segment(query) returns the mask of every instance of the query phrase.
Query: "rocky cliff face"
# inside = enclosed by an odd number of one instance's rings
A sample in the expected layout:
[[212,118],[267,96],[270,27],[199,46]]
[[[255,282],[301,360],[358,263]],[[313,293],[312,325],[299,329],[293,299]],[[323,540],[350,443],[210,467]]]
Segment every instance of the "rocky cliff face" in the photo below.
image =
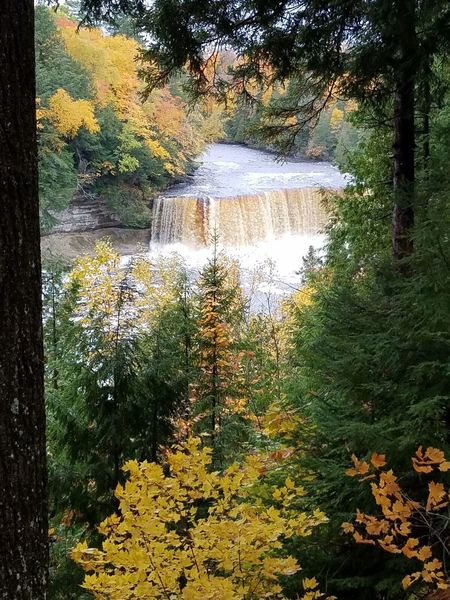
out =
[[89,231],[114,227],[120,227],[121,223],[118,217],[111,213],[104,200],[93,195],[87,196],[76,196],[72,201],[69,207],[65,210],[56,214],[57,224],[51,229],[50,234],[57,233],[68,233]]
[[120,254],[125,256],[148,252],[150,237],[150,229],[129,229],[109,227],[95,230],[76,232],[54,233],[44,236],[41,240],[41,249],[44,260],[58,258],[64,263],[70,264],[75,259],[79,256],[88,255],[92,255],[95,250],[95,245],[98,241],[106,239],[111,242],[116,251]]
[[134,229],[124,227],[117,216],[111,212],[103,199],[93,196],[74,197],[68,209],[54,215],[58,222],[54,227],[41,238],[41,249],[44,259],[59,257],[65,262],[70,262],[78,256],[94,253],[95,243],[102,239],[108,239],[119,253],[123,255],[129,255],[148,250],[151,232],[149,228],[143,229]]

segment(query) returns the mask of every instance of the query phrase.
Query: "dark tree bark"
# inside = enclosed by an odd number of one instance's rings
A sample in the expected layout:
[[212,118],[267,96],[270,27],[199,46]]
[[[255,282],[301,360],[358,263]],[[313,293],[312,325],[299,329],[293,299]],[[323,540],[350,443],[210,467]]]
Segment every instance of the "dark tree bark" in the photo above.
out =
[[415,59],[417,52],[417,46],[415,16],[415,0],[398,0],[395,4],[397,14],[399,49],[396,91],[394,101],[394,182],[395,202],[393,214],[392,240],[393,254],[396,259],[402,259],[412,254],[414,248],[412,236],[414,224],[415,164],[415,83],[417,65]]
[[34,19],[34,0],[2,0],[0,11],[0,288],[0,585],[0,598],[11,600],[40,600],[46,598],[47,576],[47,529],[45,420],[43,394],[43,359],[41,313],[41,287],[35,106]]

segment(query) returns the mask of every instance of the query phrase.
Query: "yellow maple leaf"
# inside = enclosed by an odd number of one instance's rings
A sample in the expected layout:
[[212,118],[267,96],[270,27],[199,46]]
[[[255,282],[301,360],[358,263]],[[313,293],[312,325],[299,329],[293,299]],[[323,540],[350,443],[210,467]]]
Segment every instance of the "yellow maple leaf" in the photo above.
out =
[[344,533],[353,533],[354,531],[354,527],[352,523],[344,522],[343,524],[342,522],[341,528],[343,529]]
[[303,586],[305,590],[313,590],[318,587],[318,583],[316,579],[317,578],[304,578],[303,581]]
[[444,462],[445,458],[444,452],[441,450],[436,448],[430,447],[428,447],[425,452],[425,457],[434,463],[440,463]]
[[423,546],[417,551],[416,555],[419,560],[424,561],[428,559],[429,558],[431,558],[432,554],[430,546]]
[[419,545],[419,540],[415,538],[409,538],[406,542],[402,549],[402,553],[409,558],[412,558],[417,556],[417,550],[414,549]]
[[424,568],[429,571],[435,571],[441,568],[442,566],[442,562],[437,559],[432,559],[434,560],[429,561],[424,564]]
[[406,589],[412,585],[414,583],[420,578],[420,572],[416,572],[412,574],[404,577],[402,581],[403,588]]

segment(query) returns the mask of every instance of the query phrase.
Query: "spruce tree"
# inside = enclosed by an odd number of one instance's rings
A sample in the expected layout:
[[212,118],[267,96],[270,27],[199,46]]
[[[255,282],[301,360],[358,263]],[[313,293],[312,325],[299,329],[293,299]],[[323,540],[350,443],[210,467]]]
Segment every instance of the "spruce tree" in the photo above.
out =
[[[239,358],[238,353],[239,343],[237,327],[242,318],[243,306],[238,282],[234,282],[230,272],[232,266],[218,249],[218,240],[216,236],[213,241],[213,255],[201,272],[198,283],[198,317],[194,351],[199,372],[196,388],[196,397],[193,409],[195,426],[194,431],[206,433],[210,436],[210,443],[214,451],[215,465],[224,464],[229,454],[237,450],[236,443],[239,436],[239,417],[235,410],[235,402],[242,393],[242,382],[239,378]],[[234,434],[238,434],[233,444],[231,440]],[[233,450],[229,448],[230,444],[235,446]]]

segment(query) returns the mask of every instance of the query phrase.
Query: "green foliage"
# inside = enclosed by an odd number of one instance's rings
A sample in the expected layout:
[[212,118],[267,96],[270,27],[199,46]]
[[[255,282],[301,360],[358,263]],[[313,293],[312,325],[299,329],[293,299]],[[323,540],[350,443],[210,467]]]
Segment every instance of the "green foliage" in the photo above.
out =
[[287,91],[283,95],[274,91],[269,100],[259,100],[258,104],[238,100],[231,115],[225,123],[225,133],[229,141],[254,145],[289,153],[303,157],[321,160],[330,160],[342,167],[345,163],[347,153],[356,148],[362,136],[362,132],[352,124],[350,105],[340,101],[323,110],[319,117],[317,122],[296,132],[293,138],[288,131],[282,132],[284,126],[280,124],[279,128],[275,126],[280,113],[284,111],[284,107],[289,104],[290,90],[289,85]]
[[403,268],[390,258],[390,219],[393,197],[389,174],[388,133],[382,129],[369,133],[358,153],[350,157],[348,165],[354,179],[343,195],[331,200],[332,220],[329,229],[328,255],[321,270],[314,265],[303,275],[313,291],[311,303],[296,310],[292,353],[287,389],[291,407],[304,416],[310,427],[299,427],[292,443],[305,451],[297,467],[315,474],[313,481],[304,483],[314,499],[319,499],[331,523],[313,545],[304,571],[327,579],[330,590],[340,598],[406,598],[400,579],[408,572],[405,559],[350,545],[339,530],[339,523],[347,519],[348,511],[372,511],[374,502],[370,495],[341,477],[352,453],[364,457],[375,449],[392,457],[393,468],[404,479],[405,493],[413,493],[415,483],[409,478],[410,458],[418,445],[449,448],[450,356],[450,331],[448,319],[450,272],[448,265],[450,213],[448,202],[448,181],[442,170],[442,153],[447,150],[446,110],[432,114],[433,148],[425,167],[419,168],[416,201],[415,252]]
[[118,216],[121,222],[130,227],[134,227],[138,228],[148,226],[151,218],[151,213],[148,205],[148,201],[143,192],[133,186],[119,185],[117,183],[108,185],[101,186],[101,193],[106,197],[107,203],[112,213]]
[[[413,497],[417,480],[409,477],[409,459],[419,444],[449,451],[450,401],[450,245],[449,172],[446,162],[449,152],[448,65],[443,57],[449,13],[444,2],[426,3],[398,3],[322,2],[304,3],[293,12],[289,4],[234,1],[226,4],[157,0],[149,6],[133,2],[141,26],[154,35],[148,57],[156,59],[159,67],[147,74],[150,86],[165,80],[188,62],[197,93],[207,91],[203,50],[212,38],[229,43],[241,59],[213,91],[223,97],[238,78],[244,95],[261,91],[260,83],[272,85],[272,98],[261,107],[240,107],[229,125],[230,136],[241,139],[249,125],[269,131],[272,141],[301,152],[320,151],[343,164],[353,178],[344,193],[327,200],[331,216],[325,258],[310,252],[306,258],[302,289],[290,299],[282,326],[271,315],[248,317],[234,271],[216,253],[201,274],[194,294],[180,269],[159,268],[155,284],[154,267],[144,260],[123,271],[108,247],[100,247],[96,259],[81,261],[67,279],[55,278],[45,325],[49,418],[49,457],[53,508],[61,523],[65,509],[74,510],[77,526],[92,525],[115,507],[112,489],[121,478],[119,465],[127,459],[161,459],[159,448],[190,428],[210,436],[217,469],[239,454],[265,447],[269,461],[278,463],[269,477],[282,483],[291,475],[309,491],[301,506],[323,508],[330,522],[308,539],[284,542],[289,554],[302,556],[303,574],[320,578],[322,587],[342,600],[406,600],[400,579],[409,571],[404,558],[364,546],[356,547],[340,530],[358,508],[370,516],[376,507],[371,492],[343,475],[353,454],[368,459],[373,451],[387,453],[406,494]],[[107,101],[97,112],[101,132],[80,130],[73,140],[61,140],[73,150],[78,170],[97,179],[96,186],[120,185],[115,209],[128,219],[122,190],[156,186],[171,173],[166,163],[178,147],[176,138],[147,140],[145,128],[134,129]],[[416,118],[411,135],[416,144],[416,174],[403,189],[394,175],[391,156],[398,105],[394,111],[393,92],[406,71],[415,80]],[[391,260],[391,214],[404,203],[413,205],[414,252],[400,260]],[[415,13],[417,42],[405,56],[404,17]],[[129,2],[84,1],[98,19],[118,5],[131,11]],[[158,111],[153,112],[160,136],[180,114],[177,100],[168,120]],[[299,581],[294,577],[283,589],[292,598],[298,597]],[[341,93],[360,102],[359,110],[336,99]],[[284,96],[276,85],[289,78],[289,87]],[[357,143],[357,149],[344,158],[343,147]],[[427,85],[435,102],[426,103]],[[61,582],[62,565],[54,577]],[[55,563],[64,563],[56,551]],[[330,93],[330,82],[339,86]],[[180,83],[172,81],[172,93]]]
[[90,596],[81,590],[82,578],[80,571],[70,558],[70,552],[75,545],[85,538],[88,533],[85,526],[73,523],[73,517],[69,511],[52,519],[49,538],[50,546],[50,572],[49,576],[50,584],[49,595],[54,600],[87,600]]
[[46,144],[51,144],[51,138],[56,135],[50,131],[40,135],[39,156],[39,185],[41,220],[41,226],[43,230],[49,230],[57,221],[54,213],[64,210],[68,205],[76,190],[78,181],[72,152],[67,146],[63,146],[58,152],[52,150],[51,145],[46,147]]
[[353,274],[358,273],[362,266],[366,269],[387,257],[390,251],[389,242],[393,196],[393,191],[390,179],[390,135],[386,130],[378,129],[367,133],[356,148],[346,156],[345,170],[351,174],[351,179],[343,194],[334,196],[326,205],[332,216],[328,228],[329,239],[328,246],[329,262]]
[[36,6],[35,11],[35,25],[36,33],[35,37],[36,55],[36,90],[37,96],[43,104],[60,88],[65,89],[73,99],[91,98],[93,94],[92,82],[87,70],[67,53],[62,39],[58,31],[52,11],[43,6]]

